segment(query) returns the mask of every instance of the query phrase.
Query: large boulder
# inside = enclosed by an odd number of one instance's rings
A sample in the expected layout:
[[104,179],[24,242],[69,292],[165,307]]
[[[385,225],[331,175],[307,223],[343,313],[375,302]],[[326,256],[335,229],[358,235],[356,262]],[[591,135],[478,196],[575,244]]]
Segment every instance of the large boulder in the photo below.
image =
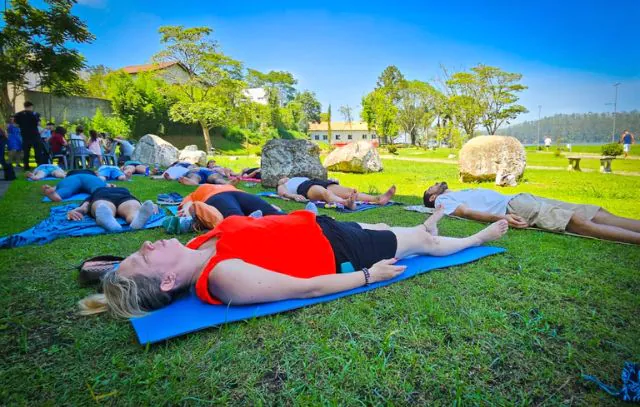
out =
[[206,166],[207,160],[207,155],[204,151],[198,150],[197,145],[189,145],[179,152],[179,160],[189,162],[201,166]]
[[132,160],[137,160],[148,165],[158,164],[162,167],[168,167],[174,162],[178,160],[179,154],[179,150],[170,143],[160,137],[148,133],[139,140],[132,155]]
[[333,150],[326,158],[324,162],[324,167],[331,171],[348,172],[361,173],[378,172],[383,169],[380,157],[376,148],[371,142],[365,141],[358,141]]
[[327,171],[322,165],[319,158],[320,150],[317,145],[307,140],[294,140],[272,139],[266,143],[262,150],[261,164],[262,174],[262,184],[267,187],[275,187],[279,179],[283,177],[290,177],[301,176],[326,180],[327,176]]
[[460,181],[465,182],[472,182],[495,181],[497,185],[506,185],[513,186],[522,177],[526,164],[526,156],[524,147],[516,138],[507,136],[478,136],[468,141],[461,149],[459,155],[459,165]]

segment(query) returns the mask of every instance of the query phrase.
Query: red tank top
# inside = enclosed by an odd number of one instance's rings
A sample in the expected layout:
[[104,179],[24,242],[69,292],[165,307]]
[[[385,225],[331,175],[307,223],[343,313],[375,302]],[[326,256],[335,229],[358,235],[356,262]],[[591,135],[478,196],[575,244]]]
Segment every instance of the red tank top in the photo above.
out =
[[221,301],[209,294],[208,276],[218,263],[224,260],[239,259],[251,264],[276,272],[300,278],[309,278],[321,275],[336,273],[334,255],[331,245],[316,222],[314,214],[308,211],[297,211],[288,215],[264,217],[259,219],[241,216],[232,216],[225,219],[214,229],[193,239],[186,246],[191,249],[196,249],[212,238],[218,238],[216,245],[216,254],[212,257],[204,268],[196,283],[196,294],[202,301],[212,304],[221,304]]

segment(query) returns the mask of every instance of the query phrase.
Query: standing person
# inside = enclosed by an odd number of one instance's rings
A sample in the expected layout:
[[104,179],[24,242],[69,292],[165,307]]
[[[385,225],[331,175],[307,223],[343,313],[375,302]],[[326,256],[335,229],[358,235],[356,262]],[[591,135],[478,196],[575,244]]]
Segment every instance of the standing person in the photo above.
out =
[[623,145],[624,156],[625,160],[627,158],[630,151],[631,145],[631,144],[635,144],[635,139],[634,134],[630,133],[628,129],[627,129],[622,133],[620,141]]
[[14,163],[16,166],[21,167],[19,163],[19,157],[22,150],[22,139],[19,127],[15,123],[14,116],[10,116],[9,122],[7,126],[8,140],[9,162],[13,167]]
[[96,131],[94,130],[90,130],[90,137],[87,143],[87,147],[93,156],[94,160],[98,161],[98,166],[102,165],[102,149],[101,144]]
[[40,115],[36,112],[34,112],[34,104],[27,100],[24,104],[24,110],[16,114],[14,118],[17,125],[20,127],[21,135],[23,139],[23,162],[25,171],[30,170],[29,162],[30,150],[33,148],[36,161],[38,165],[46,163],[46,161],[43,156],[43,147],[38,126],[40,119]]
[[551,148],[552,140],[548,134],[544,140],[544,143],[546,150],[549,150],[550,146]]

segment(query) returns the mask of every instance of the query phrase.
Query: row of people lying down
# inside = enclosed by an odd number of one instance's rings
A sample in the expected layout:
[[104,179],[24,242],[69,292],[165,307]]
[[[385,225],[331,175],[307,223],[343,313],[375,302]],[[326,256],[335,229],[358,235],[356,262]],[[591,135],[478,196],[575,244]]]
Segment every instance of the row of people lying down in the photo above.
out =
[[[114,180],[123,181],[128,180],[135,174],[148,175],[156,170],[152,169],[148,166],[135,161],[129,161],[122,166],[102,165],[95,171],[86,169],[84,170],[96,174],[104,180]],[[26,178],[31,180],[36,181],[46,178],[66,178],[67,172],[57,165],[53,164],[41,164],[34,171],[25,173]]]
[[229,168],[218,165],[215,160],[209,160],[205,167],[200,167],[194,164],[187,162],[175,162],[163,172],[162,177],[167,180],[176,180],[181,183],[187,185],[218,184],[216,185],[231,184],[235,184],[242,179],[261,179],[261,172],[260,168],[244,168],[238,174]]

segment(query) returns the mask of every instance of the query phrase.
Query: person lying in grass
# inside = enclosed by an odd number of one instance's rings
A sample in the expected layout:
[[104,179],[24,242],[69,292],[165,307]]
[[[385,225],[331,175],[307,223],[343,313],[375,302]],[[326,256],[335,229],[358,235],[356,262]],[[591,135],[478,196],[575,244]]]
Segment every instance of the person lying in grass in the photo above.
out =
[[197,169],[198,167],[188,162],[184,162],[176,161],[169,166],[163,173],[161,176],[154,177],[152,178],[157,179],[176,180],[183,176],[193,169]]
[[259,167],[254,167],[252,168],[243,168],[241,172],[240,176],[245,178],[260,179],[261,179],[261,168]]
[[156,168],[151,168],[147,165],[144,164],[139,161],[130,160],[125,162],[121,169],[124,172],[130,171],[132,174],[149,175],[153,175],[157,174]]
[[338,181],[332,180],[326,180],[312,179],[305,177],[298,177],[288,178],[286,177],[279,180],[276,189],[279,196],[300,202],[304,202],[308,200],[323,201],[330,203],[339,203],[350,209],[356,209],[356,201],[364,201],[370,203],[384,205],[388,203],[396,193],[396,186],[391,186],[385,194],[375,196],[357,192],[357,190],[340,186]]
[[66,176],[66,172],[61,168],[57,165],[51,164],[42,164],[35,168],[33,172],[26,172],[25,174],[26,178],[35,181],[43,179],[48,177],[63,178]]
[[423,202],[426,207],[443,206],[445,214],[486,222],[492,222],[503,219],[508,221],[509,225],[515,228],[535,227],[554,232],[568,232],[580,235],[627,243],[640,244],[640,220],[626,218],[615,216],[599,206],[569,203],[545,198],[525,193],[514,195],[504,195],[491,190],[481,189],[470,189],[459,191],[451,191],[445,181],[433,185],[424,192]]
[[185,185],[199,185],[207,183],[221,185],[229,184],[234,185],[238,183],[238,179],[229,179],[216,170],[205,168],[196,168],[190,170],[183,176],[178,179],[178,182]]
[[[132,317],[165,306],[195,285],[195,294],[205,303],[237,305],[259,303],[288,299],[318,297],[393,278],[404,271],[405,266],[394,265],[397,260],[412,255],[445,256],[498,239],[508,231],[508,224],[504,219],[465,239],[437,236],[437,222],[444,215],[438,210],[424,223],[414,227],[393,227],[383,224],[364,224],[352,222],[341,222],[303,210],[280,216],[268,216],[260,218],[233,216],[224,220],[213,230],[192,240],[185,246],[175,239],[143,243],[140,249],[122,261],[117,269],[106,272],[102,280],[103,294],[93,295],[79,302],[81,313],[87,315],[109,310],[118,317]],[[338,273],[343,264],[349,264],[358,272]],[[261,242],[257,246],[249,242]]]
[[125,219],[126,223],[133,229],[142,229],[148,220],[153,214],[158,212],[157,206],[151,200],[145,201],[143,205],[126,188],[118,187],[101,187],[94,190],[88,198],[77,208],[72,210],[67,213],[67,219],[74,221],[78,221],[83,219],[86,214],[95,218],[96,223],[108,231],[112,232],[121,230],[122,226],[118,223],[115,217],[117,216]]
[[131,168],[127,168],[124,170],[122,170],[117,166],[105,165],[100,166],[96,172],[99,178],[105,181],[109,180],[126,181],[130,179],[133,174],[133,170]]
[[98,177],[92,170],[84,169],[70,170],[64,179],[59,182],[55,187],[46,184],[42,186],[42,191],[44,195],[48,197],[51,201],[58,202],[80,193],[93,193],[96,189],[108,186],[105,181]]
[[212,159],[207,162],[206,167],[208,169],[213,170],[220,174],[222,176],[227,178],[231,178],[240,176],[242,174],[236,174],[232,169],[218,165],[216,162],[216,160]]

